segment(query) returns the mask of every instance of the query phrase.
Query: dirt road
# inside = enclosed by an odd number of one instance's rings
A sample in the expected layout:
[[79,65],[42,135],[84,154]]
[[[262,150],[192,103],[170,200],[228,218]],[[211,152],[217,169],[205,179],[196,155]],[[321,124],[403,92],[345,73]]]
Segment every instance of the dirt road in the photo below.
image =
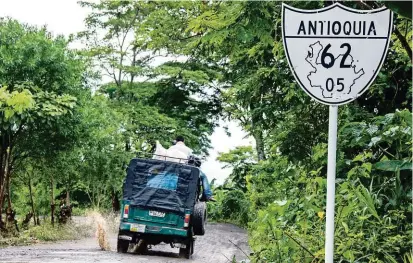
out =
[[[242,251],[249,253],[249,249],[247,243],[247,236],[245,231],[235,226],[228,224],[215,224],[209,223],[207,227],[205,236],[197,237],[195,244],[195,251],[192,259],[188,260],[186,259],[178,258],[178,249],[164,244],[155,246],[150,250],[149,255],[123,254],[116,253],[116,233],[110,233],[109,239],[111,251],[103,251],[100,249],[96,238],[91,238],[74,241],[65,241],[56,243],[38,244],[30,246],[23,246],[11,247],[0,249],[0,262],[51,262],[55,263],[60,262],[83,262],[87,263],[92,262],[131,262],[135,263],[140,262],[163,263],[187,262],[194,263],[219,263],[230,262],[233,256],[239,261],[247,258]],[[240,247],[239,250],[236,246]]]

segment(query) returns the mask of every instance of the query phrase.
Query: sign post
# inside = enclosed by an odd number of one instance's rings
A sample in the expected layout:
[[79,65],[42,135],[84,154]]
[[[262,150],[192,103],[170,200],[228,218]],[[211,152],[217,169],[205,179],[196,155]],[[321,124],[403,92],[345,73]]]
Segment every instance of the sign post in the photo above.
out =
[[327,197],[325,243],[325,263],[333,263],[334,257],[334,225],[337,136],[338,106],[346,104],[356,99],[366,91],[375,79],[386,57],[393,25],[393,13],[385,7],[373,10],[359,10],[346,7],[337,3],[324,8],[313,10],[306,10],[294,8],[285,4],[282,5],[282,28],[284,48],[292,73],[300,86],[307,94],[320,103],[329,105],[328,161],[327,168]]
[[333,255],[334,247],[334,225],[335,203],[335,195],[336,161],[337,132],[338,110],[338,106],[330,105],[329,108],[329,120],[328,143],[328,153],[327,176],[327,196],[326,219],[325,258],[325,262],[333,262],[334,254]]

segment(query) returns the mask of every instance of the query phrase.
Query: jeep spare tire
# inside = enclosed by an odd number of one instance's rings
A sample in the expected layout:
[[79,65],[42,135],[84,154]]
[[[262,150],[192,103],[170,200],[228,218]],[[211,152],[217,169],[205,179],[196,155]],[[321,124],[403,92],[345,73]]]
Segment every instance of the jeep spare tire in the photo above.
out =
[[205,233],[205,226],[207,215],[206,206],[205,202],[197,202],[194,207],[193,220],[193,230],[195,235],[204,235]]

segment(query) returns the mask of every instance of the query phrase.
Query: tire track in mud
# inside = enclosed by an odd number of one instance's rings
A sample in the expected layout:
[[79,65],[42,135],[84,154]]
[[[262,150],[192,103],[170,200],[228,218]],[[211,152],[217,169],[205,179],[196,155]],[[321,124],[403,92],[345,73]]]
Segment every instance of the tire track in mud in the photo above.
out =
[[234,245],[236,245],[248,254],[250,250],[247,243],[247,236],[246,231],[231,224],[222,224],[208,223],[206,226],[206,234],[203,236],[198,236],[195,242],[195,250],[192,259],[188,259],[178,258],[178,248],[171,248],[169,244],[161,244],[153,247],[149,251],[148,255],[139,255],[130,253],[126,254],[120,254],[116,252],[116,233],[109,233],[109,240],[111,251],[102,251],[99,246],[96,238],[90,238],[73,241],[63,241],[55,243],[46,243],[27,246],[23,246],[9,247],[0,249],[0,262],[49,262],[53,263],[62,262],[83,262],[87,263],[94,262],[118,262],[133,263],[140,262],[163,263],[187,262],[194,263],[221,263],[229,262],[234,256],[239,261],[246,258],[243,252]]

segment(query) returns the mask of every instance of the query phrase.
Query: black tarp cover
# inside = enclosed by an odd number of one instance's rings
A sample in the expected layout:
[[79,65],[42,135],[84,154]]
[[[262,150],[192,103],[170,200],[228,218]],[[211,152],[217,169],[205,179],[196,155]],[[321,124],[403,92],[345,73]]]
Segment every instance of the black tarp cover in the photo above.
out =
[[151,159],[133,158],[128,167],[123,189],[123,199],[130,202],[130,204],[146,208],[152,208],[184,213],[186,209],[192,209],[194,204],[200,171],[197,167],[190,166],[173,162]]

